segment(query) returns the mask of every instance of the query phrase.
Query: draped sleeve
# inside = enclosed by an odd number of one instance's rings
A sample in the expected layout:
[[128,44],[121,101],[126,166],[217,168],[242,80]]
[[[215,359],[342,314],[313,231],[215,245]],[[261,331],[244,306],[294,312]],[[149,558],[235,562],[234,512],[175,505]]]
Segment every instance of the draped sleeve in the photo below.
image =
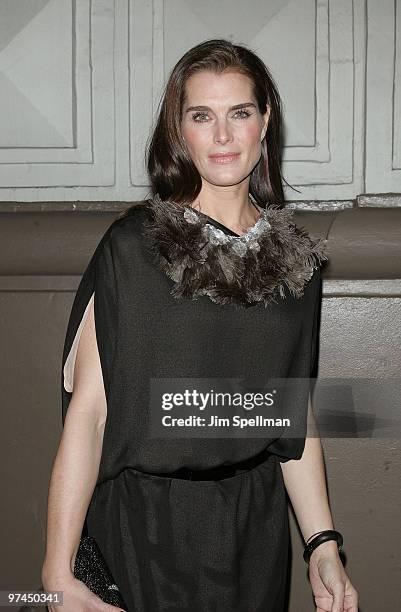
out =
[[316,272],[316,286],[314,296],[314,306],[312,318],[311,348],[310,369],[310,373],[309,375],[312,380],[317,374],[319,341],[320,321],[322,298],[321,271],[319,267]]
[[291,430],[286,427],[280,436],[269,445],[269,451],[277,455],[280,462],[301,458],[304,450],[307,431],[309,397],[314,379],[317,373],[321,301],[322,297],[321,284],[321,270],[319,265],[315,270],[312,278],[305,289],[304,297],[302,298],[303,306],[302,332],[297,351],[294,356],[291,372],[293,386],[289,388],[288,395],[286,396],[295,425],[296,437],[290,437]]
[[74,298],[70,313],[66,331],[62,358],[61,377],[62,399],[62,425],[64,426],[67,410],[73,391],[73,378],[75,361],[79,340],[91,301],[93,300],[97,344],[98,348],[106,397],[108,399],[112,374],[112,366],[117,334],[118,322],[118,304],[116,286],[116,279],[113,256],[113,243],[112,238],[115,221],[103,235],[84,271]]

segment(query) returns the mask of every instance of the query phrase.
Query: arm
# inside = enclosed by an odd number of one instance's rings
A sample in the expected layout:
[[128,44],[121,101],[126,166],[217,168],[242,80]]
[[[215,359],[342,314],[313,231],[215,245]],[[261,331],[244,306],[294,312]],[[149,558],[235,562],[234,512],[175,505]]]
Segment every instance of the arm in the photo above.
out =
[[62,436],[54,463],[49,488],[47,522],[47,533],[46,552],[42,570],[42,580],[51,587],[51,583],[65,577],[71,577],[85,517],[96,482],[100,463],[107,409],[101,368],[96,339],[93,302],[79,340],[74,373],[74,386],[65,421]]
[[[301,459],[288,461],[281,464],[285,485],[296,515],[305,543],[316,533],[328,529],[334,529],[327,493],[323,453],[320,439],[318,435],[310,398],[309,396],[308,407],[308,425],[304,451]],[[344,570],[339,553],[336,541],[328,541],[319,545],[311,554],[308,571],[316,606],[319,611],[342,612],[358,612],[358,594]]]
[[[316,533],[328,529],[334,529],[327,493],[324,460],[321,442],[318,436],[316,425],[312,410],[311,400],[309,395],[308,410],[308,426],[304,452],[301,459],[288,461],[281,464],[285,486],[295,512],[297,520],[306,544],[309,538]],[[311,554],[316,557],[327,550],[337,551],[337,545],[335,541],[329,541],[322,544]],[[307,437],[313,435],[317,437]]]

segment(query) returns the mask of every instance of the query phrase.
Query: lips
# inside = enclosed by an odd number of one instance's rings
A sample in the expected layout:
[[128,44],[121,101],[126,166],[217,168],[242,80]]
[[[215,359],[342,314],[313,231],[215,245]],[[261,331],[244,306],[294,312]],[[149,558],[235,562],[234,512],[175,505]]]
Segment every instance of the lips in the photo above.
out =
[[229,153],[219,154],[213,154],[209,156],[210,159],[215,162],[222,163],[227,163],[235,160],[239,157],[240,153],[235,153],[227,152]]

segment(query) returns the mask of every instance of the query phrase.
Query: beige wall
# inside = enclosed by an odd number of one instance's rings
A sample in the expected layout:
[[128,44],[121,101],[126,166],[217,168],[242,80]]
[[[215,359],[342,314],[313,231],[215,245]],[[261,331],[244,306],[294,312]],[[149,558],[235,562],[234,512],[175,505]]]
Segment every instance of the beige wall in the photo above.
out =
[[[0,454],[2,497],[0,572],[0,589],[39,589],[44,549],[48,481],[61,430],[61,353],[70,309],[80,277],[101,235],[116,216],[116,212],[48,212],[0,212],[0,301],[1,369]],[[400,375],[401,297],[400,262],[401,208],[376,208],[364,207],[315,212],[295,212],[295,220],[316,236],[327,236],[331,264],[323,272],[323,298],[318,377],[393,378]],[[400,438],[380,438],[372,423],[357,437],[322,439],[326,458],[330,498],[335,525],[344,535],[346,568],[360,593],[360,609],[364,612],[380,612],[398,609],[400,598],[400,487],[401,449]],[[314,612],[302,551],[302,541],[291,513],[293,562],[292,566],[290,612]],[[114,203],[115,211],[128,204]],[[384,407],[379,405],[376,412],[379,417]],[[90,203],[79,208],[92,208]]]

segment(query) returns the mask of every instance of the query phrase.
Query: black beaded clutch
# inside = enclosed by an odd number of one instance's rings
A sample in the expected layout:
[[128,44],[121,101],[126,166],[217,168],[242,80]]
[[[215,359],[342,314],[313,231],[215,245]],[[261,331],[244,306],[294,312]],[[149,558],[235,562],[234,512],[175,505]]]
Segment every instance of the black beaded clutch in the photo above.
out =
[[81,538],[74,565],[74,577],[86,584],[86,586],[106,603],[119,607],[124,611],[128,612],[128,608],[124,601],[120,591],[114,580],[110,570],[96,541],[93,537],[88,535]]

